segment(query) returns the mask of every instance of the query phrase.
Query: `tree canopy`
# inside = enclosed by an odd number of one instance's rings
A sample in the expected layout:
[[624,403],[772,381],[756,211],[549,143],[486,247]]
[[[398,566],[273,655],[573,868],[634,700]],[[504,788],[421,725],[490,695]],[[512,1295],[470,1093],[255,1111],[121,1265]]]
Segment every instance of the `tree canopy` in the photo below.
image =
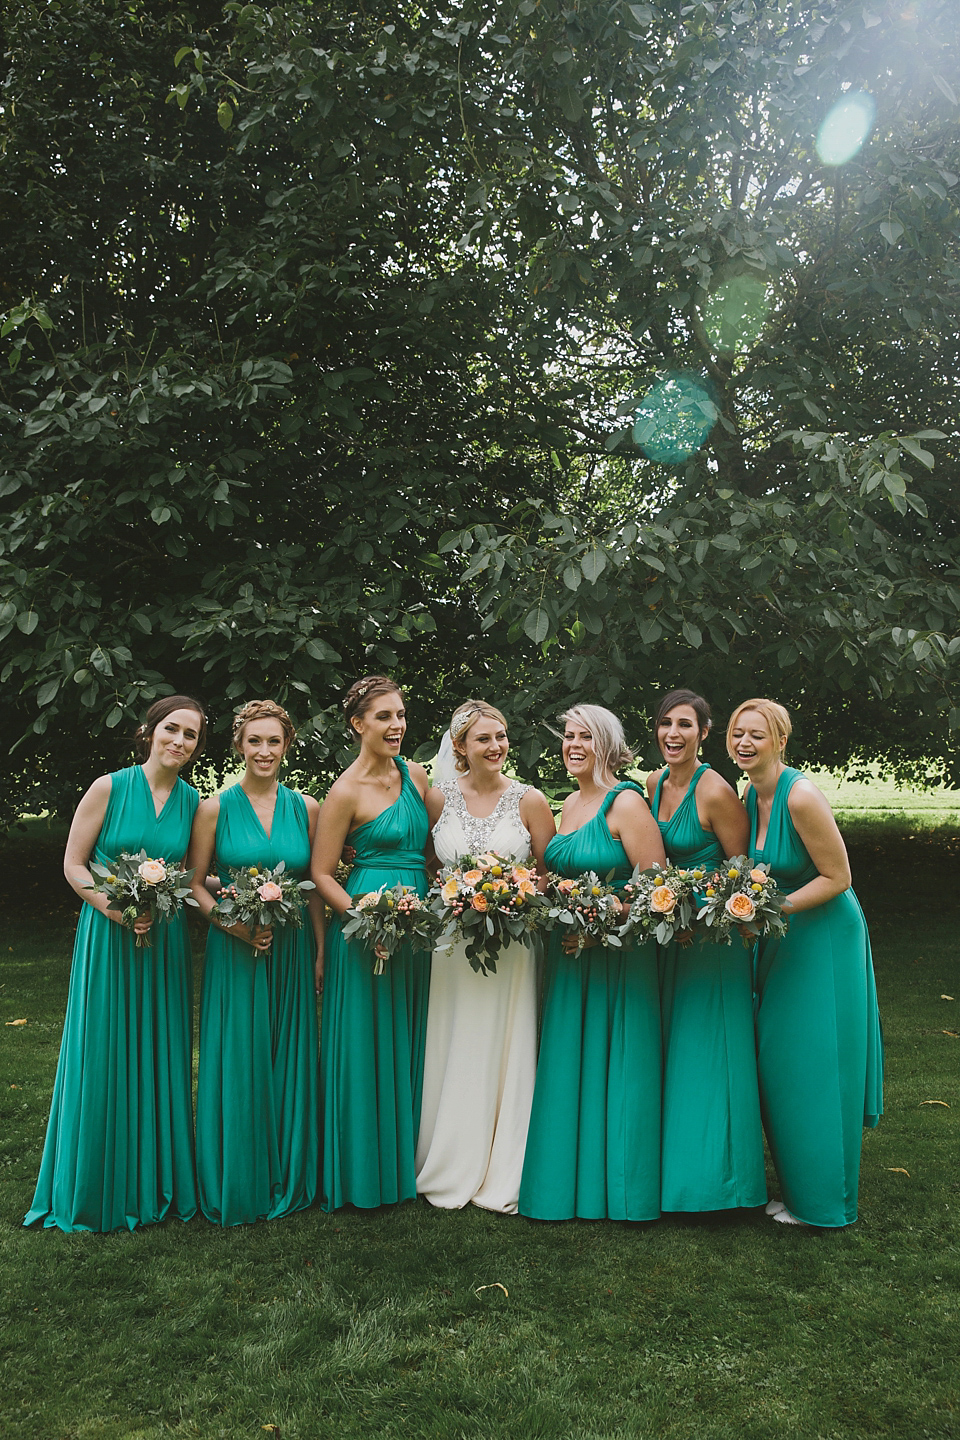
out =
[[224,738],[233,705],[267,692],[304,721],[305,765],[329,772],[341,751],[337,692],[359,672],[384,668],[409,685],[413,741],[429,747],[454,703],[476,691],[505,706],[524,768],[534,774],[554,745],[544,724],[574,698],[611,704],[638,736],[656,690],[683,682],[705,690],[719,712],[747,694],[772,693],[796,711],[797,757],[834,765],[879,755],[905,773],[938,757],[955,778],[960,599],[958,512],[960,15],[950,0],[910,3],[552,3],[340,6],[309,0],[278,7],[60,0],[7,7],[0,155],[3,345],[0,373],[0,675],[5,683],[3,804],[61,806],[158,692],[198,693]]

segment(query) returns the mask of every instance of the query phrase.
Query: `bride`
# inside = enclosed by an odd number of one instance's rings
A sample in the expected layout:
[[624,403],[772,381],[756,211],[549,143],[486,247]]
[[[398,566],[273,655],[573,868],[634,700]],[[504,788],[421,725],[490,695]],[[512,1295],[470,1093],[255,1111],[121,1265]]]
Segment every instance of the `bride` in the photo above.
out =
[[[491,1211],[515,1214],[536,1068],[537,1024],[536,957],[522,939],[499,952],[496,973],[475,972],[465,958],[463,943],[433,956],[428,1011],[422,1112],[416,1158],[418,1192],[439,1208],[460,1208],[470,1203]],[[509,747],[505,720],[499,710],[481,701],[467,700],[455,711],[442,745],[428,799],[434,847],[441,864],[453,864],[464,855],[490,851],[521,863],[533,856],[542,875],[544,849],[556,831],[553,816],[543,794],[502,774]]]

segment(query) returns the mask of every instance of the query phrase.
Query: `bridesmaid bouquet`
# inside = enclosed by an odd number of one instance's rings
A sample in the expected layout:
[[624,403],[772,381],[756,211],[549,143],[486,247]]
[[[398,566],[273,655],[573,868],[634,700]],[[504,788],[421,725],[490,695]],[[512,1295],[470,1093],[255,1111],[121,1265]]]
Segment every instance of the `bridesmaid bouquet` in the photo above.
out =
[[[129,928],[139,916],[149,913],[153,920],[171,918],[186,904],[196,907],[197,903],[189,889],[194,870],[185,871],[168,861],[148,857],[145,849],[136,854],[124,852],[108,866],[92,861],[88,867],[95,878],[93,886],[85,887],[108,896],[108,909],[119,911],[122,923]],[[136,936],[136,948],[149,948],[153,944],[148,933]]]
[[374,975],[384,974],[385,960],[403,945],[410,944],[414,951],[431,951],[437,935],[438,923],[432,911],[411,887],[399,883],[391,888],[385,888],[362,895],[346,913],[342,933],[345,940],[356,940],[366,945],[375,954]]
[[750,948],[760,937],[785,934],[788,922],[782,915],[783,899],[767,865],[754,863],[749,857],[742,855],[730,858],[721,869],[708,877],[703,890],[704,902],[697,916],[697,923],[706,927],[706,938],[717,943],[731,944],[734,930],[738,930],[745,947]]
[[487,852],[479,856],[462,856],[456,865],[442,868],[430,892],[430,903],[441,928],[437,943],[437,949],[450,950],[459,941],[466,941],[466,957],[474,970],[482,974],[496,973],[496,957],[504,947],[543,926],[549,906],[545,897],[538,892],[536,868]]
[[572,880],[551,875],[547,885],[548,911],[548,928],[561,927],[576,936],[576,953],[580,953],[589,937],[598,945],[620,947],[623,943],[619,932],[623,925],[619,889],[602,880],[595,872],[589,871]]
[[220,891],[213,913],[230,924],[242,923],[251,929],[282,926],[302,927],[306,892],[315,888],[312,881],[299,881],[285,871],[285,862],[281,861],[275,867],[253,866],[230,870],[231,883]]
[[687,932],[680,944],[689,944],[696,913],[696,889],[706,876],[706,871],[684,869],[668,863],[665,867],[655,863],[651,868],[635,874],[626,889],[626,898],[633,899],[627,919],[620,933],[624,941],[637,931],[645,938],[652,935],[663,946]]

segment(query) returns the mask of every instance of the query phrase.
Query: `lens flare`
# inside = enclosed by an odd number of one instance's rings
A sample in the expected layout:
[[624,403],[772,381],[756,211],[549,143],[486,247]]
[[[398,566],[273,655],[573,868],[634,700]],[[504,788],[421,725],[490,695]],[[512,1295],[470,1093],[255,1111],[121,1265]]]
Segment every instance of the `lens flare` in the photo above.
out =
[[876,105],[872,96],[864,92],[856,92],[846,95],[832,107],[822,123],[816,137],[816,150],[822,162],[830,167],[844,164],[859,152],[872,130],[876,112]]
[[634,440],[649,459],[666,464],[673,464],[687,459],[702,447],[718,417],[718,411],[705,385],[687,376],[674,374],[656,383],[635,406]]
[[703,318],[706,331],[716,351],[727,354],[750,349],[758,338],[770,309],[769,286],[761,279],[747,275],[740,275],[721,283],[710,295],[704,308]]

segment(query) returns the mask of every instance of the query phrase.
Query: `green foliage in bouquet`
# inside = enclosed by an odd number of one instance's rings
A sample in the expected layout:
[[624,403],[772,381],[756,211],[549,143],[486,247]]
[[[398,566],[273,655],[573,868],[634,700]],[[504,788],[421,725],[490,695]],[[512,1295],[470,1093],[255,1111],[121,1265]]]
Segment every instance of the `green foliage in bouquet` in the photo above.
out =
[[[696,888],[706,877],[706,871],[685,869],[669,864],[665,866],[655,864],[646,870],[636,872],[627,889],[627,895],[632,901],[627,920],[620,933],[624,941],[637,932],[644,938],[651,935],[661,944],[665,945],[692,930],[696,913]],[[690,943],[688,935],[682,943]]]
[[275,867],[257,866],[230,869],[231,883],[220,892],[214,912],[229,925],[243,924],[252,930],[282,926],[302,927],[306,892],[316,888],[310,880],[299,881],[286,873],[285,862],[281,861]]
[[[145,849],[137,853],[124,852],[109,865],[94,861],[88,865],[95,882],[88,889],[108,895],[108,909],[120,912],[121,922],[130,929],[139,916],[149,913],[154,922],[158,919],[169,920],[186,904],[196,907],[197,903],[191,894],[190,885],[194,870],[184,871],[174,864],[161,858],[150,858]],[[149,933],[136,936],[136,947],[149,948],[152,944]]]
[[437,948],[449,950],[458,942],[464,941],[466,957],[473,969],[483,974],[496,973],[496,958],[505,946],[547,926],[549,903],[538,891],[536,869],[490,852],[478,856],[464,855],[455,865],[442,868],[430,893],[431,905],[442,926]]
[[757,864],[747,856],[741,855],[729,859],[723,867],[708,877],[704,890],[704,902],[696,919],[709,939],[717,943],[732,943],[734,931],[738,932],[745,946],[749,948],[762,936],[785,934],[788,922],[782,914],[783,898],[766,864]]
[[597,873],[590,870],[573,879],[550,876],[547,891],[549,906],[548,917],[549,927],[561,926],[577,937],[576,953],[583,949],[588,938],[602,946],[620,947],[623,943],[619,933],[622,919],[619,889],[607,881],[601,881]]
[[412,888],[399,883],[393,887],[370,892],[361,896],[352,908],[347,910],[342,932],[344,939],[358,941],[366,945],[374,955],[374,976],[384,973],[386,959],[402,946],[408,944],[416,951],[431,951],[440,926],[432,910]]

